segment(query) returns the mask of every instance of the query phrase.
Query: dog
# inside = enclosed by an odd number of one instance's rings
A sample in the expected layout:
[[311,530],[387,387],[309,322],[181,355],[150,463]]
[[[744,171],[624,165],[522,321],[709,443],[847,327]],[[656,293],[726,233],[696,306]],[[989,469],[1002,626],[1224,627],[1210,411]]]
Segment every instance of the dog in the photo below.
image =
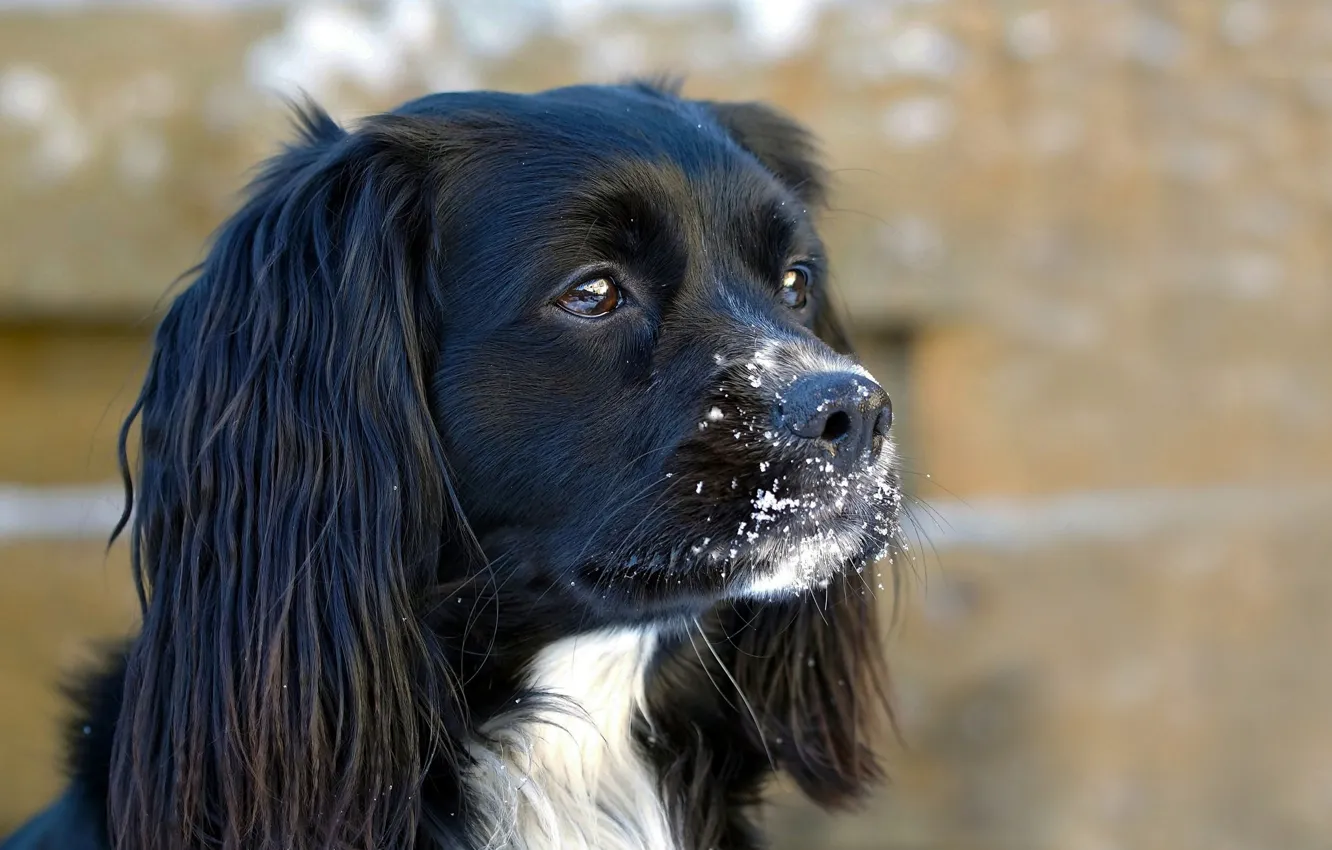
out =
[[[460,849],[739,850],[764,846],[757,817],[765,786],[780,772],[822,807],[855,802],[883,773],[874,746],[891,723],[872,566],[894,551],[901,502],[887,393],[852,355],[830,305],[828,260],[814,224],[827,184],[807,131],[767,105],[686,100],[675,86],[650,81],[515,94],[476,92],[429,95],[347,130],[312,105],[298,109],[298,137],[266,165],[159,326],[144,387],[120,436],[128,534],[142,613],[142,632],[79,689],[66,793],[7,842],[4,850],[204,850]],[[127,461],[137,424],[137,467]]]

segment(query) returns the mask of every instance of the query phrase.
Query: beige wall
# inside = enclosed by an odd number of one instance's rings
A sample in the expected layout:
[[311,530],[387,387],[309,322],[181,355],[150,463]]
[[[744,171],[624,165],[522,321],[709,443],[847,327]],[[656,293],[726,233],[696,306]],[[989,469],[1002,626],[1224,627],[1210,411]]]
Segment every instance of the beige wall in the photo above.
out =
[[[772,813],[782,847],[1110,850],[1114,848],[1325,848],[1332,840],[1332,675],[1328,670],[1332,485],[1332,145],[1332,4],[1312,0],[1132,2],[884,2],[822,12],[810,46],[764,56],[737,47],[726,15],[610,17],[587,33],[536,36],[514,52],[478,57],[446,16],[428,47],[405,49],[400,75],[379,93],[335,75],[317,82],[339,116],[388,105],[441,80],[517,89],[665,67],[689,68],[693,95],[774,99],[822,134],[839,188],[825,222],[841,287],[873,366],[890,379],[916,489],[925,499],[908,608],[892,639],[907,749],[895,755],[895,783],[862,816],[828,822],[785,804]],[[148,316],[171,278],[197,259],[205,235],[231,208],[245,168],[273,145],[284,119],[247,81],[266,45],[294,49],[283,11],[233,13],[0,13],[0,95],[7,71],[36,69],[59,82],[59,108],[30,123],[0,117],[0,355],[0,482],[50,485],[111,480],[114,432],[142,367]],[[134,611],[122,552],[104,559],[99,542],[10,539],[0,541],[0,823],[20,817],[52,792],[53,681],[93,635],[123,634]]]

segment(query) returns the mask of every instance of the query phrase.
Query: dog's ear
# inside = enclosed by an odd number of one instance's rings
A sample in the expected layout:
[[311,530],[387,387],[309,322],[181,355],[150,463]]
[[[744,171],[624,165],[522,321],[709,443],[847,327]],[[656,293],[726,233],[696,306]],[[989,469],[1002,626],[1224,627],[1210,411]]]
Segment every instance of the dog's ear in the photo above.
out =
[[853,803],[884,776],[876,749],[895,725],[889,699],[878,604],[859,574],[835,579],[828,588],[789,599],[741,603],[721,610],[722,646],[726,648],[735,685],[748,707],[735,716],[750,730],[752,747],[772,758],[776,767],[787,772],[807,796],[824,807],[839,808]]
[[[427,402],[437,310],[427,278],[433,253],[428,168],[407,153],[422,148],[411,120],[383,117],[350,135],[321,112],[306,113],[301,138],[262,171],[245,206],[223,227],[191,286],[178,297],[160,327],[147,379],[135,409],[141,439],[131,535],[144,626],[128,657],[124,704],[113,747],[111,826],[119,850],[181,850],[202,847],[257,850],[411,846],[419,820],[419,785],[452,693],[439,650],[419,623],[414,603],[437,576],[442,535],[456,516],[440,442]],[[122,433],[123,461],[133,415]]]
[[[755,747],[764,749],[810,798],[827,807],[843,806],[860,797],[883,773],[874,747],[893,726],[881,640],[879,606],[861,575],[836,578],[827,589],[790,599],[743,603],[720,609],[735,685],[752,708],[753,717],[739,716],[753,731]],[[729,135],[804,202],[815,208],[826,203],[829,177],[819,161],[813,136],[793,120],[763,103],[705,102],[705,106]],[[831,303],[825,297],[819,307],[814,330],[832,349],[849,354],[852,347]]]
[[799,198],[811,206],[821,206],[826,202],[828,174],[819,162],[818,148],[813,136],[799,123],[772,107],[762,103],[704,101],[703,105],[735,142],[750,153]]

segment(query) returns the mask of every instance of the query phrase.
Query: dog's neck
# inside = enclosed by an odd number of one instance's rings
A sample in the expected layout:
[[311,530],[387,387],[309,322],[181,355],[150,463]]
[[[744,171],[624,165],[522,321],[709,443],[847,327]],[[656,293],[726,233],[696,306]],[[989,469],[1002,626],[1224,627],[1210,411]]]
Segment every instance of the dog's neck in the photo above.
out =
[[673,850],[680,845],[676,829],[655,773],[645,761],[634,738],[633,726],[644,718],[644,682],[658,636],[652,628],[600,632],[561,640],[541,650],[531,663],[527,679],[528,693],[481,729],[481,735],[471,748],[475,763],[466,792],[478,817],[478,842],[481,846],[533,850],[560,847],[599,850]]

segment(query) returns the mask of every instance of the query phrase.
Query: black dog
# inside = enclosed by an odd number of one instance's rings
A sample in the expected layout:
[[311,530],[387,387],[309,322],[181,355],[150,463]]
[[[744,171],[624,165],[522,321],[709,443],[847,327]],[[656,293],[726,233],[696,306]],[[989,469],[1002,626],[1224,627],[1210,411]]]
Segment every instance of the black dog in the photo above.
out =
[[430,95],[346,132],[315,109],[304,115],[301,138],[270,163],[160,327],[151,368],[132,417],[142,431],[131,534],[144,627],[122,658],[85,689],[67,794],[4,846],[26,850],[360,850],[505,847],[670,850],[759,847],[752,819],[766,780],[781,770],[825,807],[851,801],[880,773],[869,744],[886,715],[868,563],[885,556],[895,533],[899,502],[885,393],[847,351],[827,306],[827,261],[811,220],[824,186],[804,131],[764,106],[685,101],[667,86],[577,87],[526,96],[480,93]]

